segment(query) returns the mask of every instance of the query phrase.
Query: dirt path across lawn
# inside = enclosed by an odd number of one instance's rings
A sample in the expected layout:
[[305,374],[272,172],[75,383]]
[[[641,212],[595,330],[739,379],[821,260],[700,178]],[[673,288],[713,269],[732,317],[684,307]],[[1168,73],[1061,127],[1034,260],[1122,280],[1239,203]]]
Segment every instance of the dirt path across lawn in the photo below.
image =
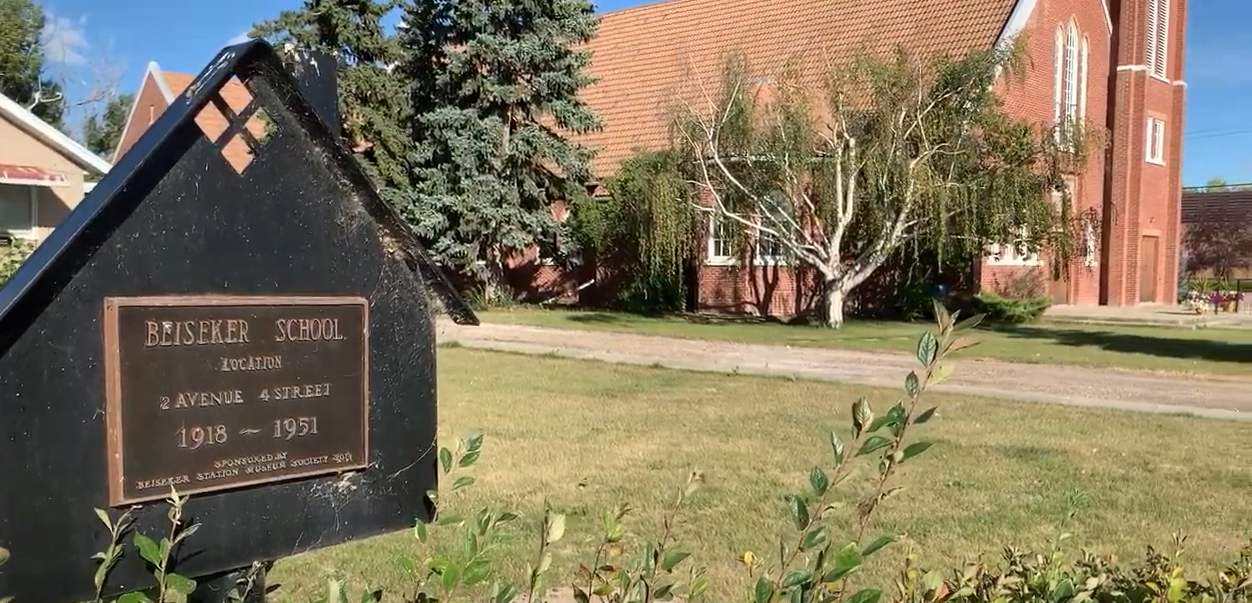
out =
[[[896,388],[901,386],[904,374],[917,366],[914,359],[901,355],[806,347],[791,347],[694,340],[605,332],[564,330],[504,324],[484,324],[473,328],[438,320],[438,342],[456,342],[465,347],[576,358],[681,369],[785,376]],[[1223,419],[1252,420],[1252,379],[1229,377],[1192,377],[1063,366],[967,360],[959,362],[954,376],[936,390],[1025,401],[1100,407],[1148,412],[1188,414]]]

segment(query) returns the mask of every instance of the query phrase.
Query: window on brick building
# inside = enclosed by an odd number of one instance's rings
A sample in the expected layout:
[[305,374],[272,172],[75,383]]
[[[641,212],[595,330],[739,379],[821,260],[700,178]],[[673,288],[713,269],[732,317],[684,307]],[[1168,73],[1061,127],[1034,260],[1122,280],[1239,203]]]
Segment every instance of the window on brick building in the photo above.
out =
[[1097,247],[1098,240],[1094,223],[1086,222],[1083,241],[1084,245],[1084,264],[1087,268],[1096,266],[1098,262]]
[[[789,217],[793,212],[789,197],[781,192],[776,192],[765,199],[758,210],[760,225],[777,231],[790,230],[781,225],[790,225],[791,221]],[[774,236],[767,233],[761,232],[756,245],[756,256],[758,261],[775,264],[784,262],[786,255],[786,250],[783,244]]]
[[714,264],[728,263],[734,260],[733,242],[732,238],[733,234],[731,220],[715,213],[711,215],[708,238],[708,262]]
[[1042,264],[1038,253],[1030,249],[1028,243],[1028,232],[1024,227],[1019,234],[1019,238],[1003,243],[992,244],[987,247],[988,263],[992,265],[1021,266],[1037,266]]
[[1159,78],[1167,78],[1166,72],[1169,26],[1169,0],[1148,0],[1145,58],[1145,64],[1149,73]]
[[1165,164],[1165,122],[1157,118],[1148,118],[1147,122],[1145,143],[1146,151],[1146,161],[1158,164]]
[[1086,83],[1087,43],[1085,39],[1081,40],[1075,23],[1072,21],[1057,29],[1055,43],[1054,88],[1054,117],[1057,140],[1066,144],[1072,134],[1073,126],[1084,117],[1086,100]]

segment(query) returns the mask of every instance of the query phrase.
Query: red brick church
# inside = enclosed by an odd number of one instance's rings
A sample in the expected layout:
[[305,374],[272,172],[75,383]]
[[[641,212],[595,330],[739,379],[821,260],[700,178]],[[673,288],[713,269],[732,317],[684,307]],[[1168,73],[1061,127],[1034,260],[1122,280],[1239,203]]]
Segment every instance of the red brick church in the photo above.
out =
[[[815,70],[824,59],[845,56],[868,40],[881,48],[902,44],[915,52],[956,54],[984,48],[1024,35],[1029,56],[1022,82],[1001,88],[1008,106],[1021,117],[1046,124],[1076,118],[1110,134],[1109,145],[1070,186],[1076,210],[1095,208],[1104,222],[1088,234],[1085,257],[1076,261],[1067,280],[1053,280],[1043,258],[995,250],[969,272],[974,289],[1003,290],[1022,280],[1033,280],[1057,304],[1118,306],[1175,302],[1178,272],[1182,142],[1185,86],[1183,71],[1186,0],[669,0],[603,15],[599,34],[592,43],[592,73],[598,80],[584,96],[604,122],[604,129],[581,140],[598,152],[593,168],[601,182],[612,175],[622,161],[641,151],[668,146],[669,101],[694,79],[714,82],[728,52],[741,52],[755,68],[778,70],[784,61],[804,56]],[[691,309],[792,315],[803,311],[813,292],[789,266],[752,267],[732,260],[717,229],[709,228],[691,277]],[[116,155],[124,153],[192,78],[188,75],[164,72],[153,62],[145,75]],[[595,275],[566,274],[532,253],[515,266],[517,284],[537,298],[587,299],[603,282],[579,291],[579,286],[595,282]],[[233,81],[221,94],[236,112],[251,99],[243,86]],[[211,110],[196,120],[211,138],[224,129],[224,121]],[[249,163],[248,149],[226,147],[226,158],[239,170]]]
[[[873,2],[792,0],[670,0],[603,15],[598,37],[592,43],[592,73],[599,80],[584,95],[604,121],[604,130],[581,140],[599,152],[593,168],[600,179],[611,176],[621,162],[640,151],[664,148],[668,144],[669,100],[694,77],[714,82],[728,51],[742,52],[754,67],[781,67],[781,62],[797,56],[840,56],[867,39],[879,45],[905,45],[916,52],[957,53],[980,50],[1023,34],[1028,53],[1023,82],[1002,89],[1008,107],[1019,116],[1046,124],[1076,117],[1107,132],[1109,146],[1104,154],[1094,153],[1089,168],[1070,183],[1075,209],[1095,208],[1103,220],[1099,232],[1092,228],[1085,246],[1087,253],[1071,268],[1069,280],[1053,280],[1042,258],[995,251],[972,269],[972,279],[981,290],[1005,290],[1014,281],[1032,277],[1055,304],[1126,306],[1142,303],[1175,303],[1178,272],[1182,142],[1185,87],[1183,76],[1186,0],[878,0]],[[693,309],[793,314],[803,310],[804,287],[790,268],[742,266],[728,257],[715,229],[710,228],[695,279]],[[531,257],[527,277],[542,296],[569,291],[579,281]]]

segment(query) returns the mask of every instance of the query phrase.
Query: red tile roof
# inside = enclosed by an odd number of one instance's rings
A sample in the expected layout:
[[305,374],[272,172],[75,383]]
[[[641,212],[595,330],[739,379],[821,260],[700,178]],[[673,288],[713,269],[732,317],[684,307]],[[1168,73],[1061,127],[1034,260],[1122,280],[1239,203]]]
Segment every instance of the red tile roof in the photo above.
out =
[[667,145],[675,100],[698,100],[702,84],[714,94],[725,56],[740,51],[759,75],[777,74],[789,62],[803,73],[823,74],[826,61],[846,59],[862,47],[880,51],[903,45],[918,53],[960,53],[991,46],[1006,24],[1016,0],[671,0],[603,15],[598,36],[589,44],[593,54],[591,73],[600,80],[584,92],[584,98],[604,121],[604,130],[579,139],[600,152],[593,167],[599,177],[607,176],[638,149],[658,149]]

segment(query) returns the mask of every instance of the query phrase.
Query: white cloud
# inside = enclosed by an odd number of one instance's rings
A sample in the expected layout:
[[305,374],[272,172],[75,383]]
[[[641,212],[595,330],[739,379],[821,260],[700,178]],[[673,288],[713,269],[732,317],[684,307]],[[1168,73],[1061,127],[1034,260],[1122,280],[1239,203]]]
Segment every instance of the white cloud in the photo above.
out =
[[229,39],[226,44],[227,46],[239,44],[249,41],[251,38],[249,35],[249,31],[246,30],[242,32]]
[[80,66],[86,64],[90,46],[86,38],[86,29],[87,19],[85,15],[75,20],[55,15],[49,12],[40,42],[46,57],[49,61],[69,66]]

